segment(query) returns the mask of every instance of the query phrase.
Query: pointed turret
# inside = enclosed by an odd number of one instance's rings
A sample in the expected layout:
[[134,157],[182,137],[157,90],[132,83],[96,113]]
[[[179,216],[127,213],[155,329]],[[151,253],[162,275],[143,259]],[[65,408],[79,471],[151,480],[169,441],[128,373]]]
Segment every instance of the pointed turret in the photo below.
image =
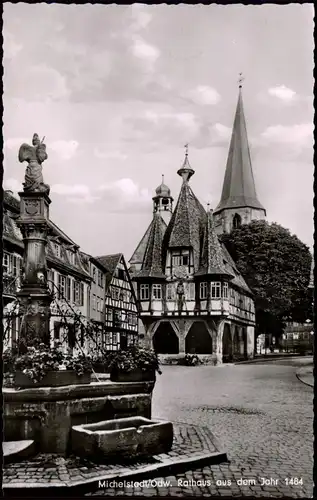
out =
[[185,147],[185,158],[182,167],[177,171],[178,175],[179,175],[183,178],[183,182],[188,182],[195,172],[191,167],[189,163],[188,156],[188,144],[186,144]]
[[162,247],[164,232],[164,228],[162,223],[162,219],[159,213],[154,213],[149,235],[145,250],[141,271],[134,278],[145,278],[166,279],[162,269]]
[[[266,216],[266,212],[264,208],[257,198],[255,183],[253,173],[243,105],[241,84],[240,80],[238,101],[236,111],[229,150],[221,198],[220,202],[214,212],[215,215],[219,215],[225,211],[227,211],[226,215],[231,215],[234,217],[236,209],[239,209],[237,213],[238,218],[236,223],[247,223],[254,219],[261,219]],[[230,225],[229,230],[232,230],[232,224]]]
[[209,210],[207,213],[207,220],[202,247],[200,265],[199,269],[195,276],[217,276],[229,279],[234,277],[225,269],[223,254],[221,246],[217,235],[215,229],[213,217],[213,211]]
[[168,249],[173,250],[183,248],[191,248],[193,252],[193,266],[196,271],[199,265],[199,254],[200,242],[202,234],[202,228],[204,227],[206,219],[206,211],[198,200],[190,187],[188,182],[194,171],[191,167],[188,160],[188,152],[186,149],[185,159],[182,167],[177,173],[183,178],[183,182],[177,203],[164,237],[164,249]]
[[155,191],[156,195],[152,198],[153,200],[153,212],[159,212],[167,225],[170,220],[173,210],[173,197],[171,196],[171,192],[168,186],[164,182],[164,175],[162,175],[162,183],[157,187]]

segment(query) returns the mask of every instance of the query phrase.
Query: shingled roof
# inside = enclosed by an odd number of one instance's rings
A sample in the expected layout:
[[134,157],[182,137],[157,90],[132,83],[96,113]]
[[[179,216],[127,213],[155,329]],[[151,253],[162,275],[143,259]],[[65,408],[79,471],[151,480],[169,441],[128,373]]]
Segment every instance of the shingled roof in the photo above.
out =
[[150,227],[150,231],[145,251],[141,271],[134,277],[138,278],[142,278],[146,277],[149,278],[166,279],[162,269],[162,250],[163,240],[165,229],[162,223],[162,216],[158,213],[154,213],[152,222]]
[[246,124],[243,107],[242,94],[240,89],[232,133],[228,156],[222,193],[220,202],[216,208],[214,213],[218,213],[223,210],[229,208],[248,207],[265,210],[261,203],[258,200],[256,192],[248,140],[247,133]]
[[196,197],[186,180],[185,180],[182,185],[178,201],[166,231],[164,239],[164,249],[170,248],[189,247],[193,248],[194,262],[194,269],[198,271],[199,267],[200,246],[206,221],[206,212],[201,204]]
[[207,219],[204,236],[201,254],[200,266],[198,272],[194,275],[199,276],[214,275],[221,276],[231,278],[235,277],[225,269],[224,262],[224,258],[221,246],[217,235],[215,231],[212,209],[207,214]]
[[[142,264],[143,262],[145,252],[149,238],[154,219],[153,218],[147,229],[141,240],[128,263],[132,266],[136,264]],[[162,217],[160,217],[161,230],[164,235],[165,232],[167,227],[166,223]]]

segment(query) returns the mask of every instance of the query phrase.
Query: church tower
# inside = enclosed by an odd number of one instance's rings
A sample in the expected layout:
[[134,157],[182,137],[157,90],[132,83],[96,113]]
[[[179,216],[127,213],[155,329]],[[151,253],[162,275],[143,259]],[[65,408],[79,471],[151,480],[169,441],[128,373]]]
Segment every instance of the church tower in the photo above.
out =
[[163,219],[168,226],[173,210],[173,199],[171,195],[170,189],[164,183],[164,175],[162,175],[162,183],[155,190],[156,194],[153,198],[153,213],[159,213]]
[[241,78],[240,80],[238,100],[227,161],[221,199],[214,212],[216,230],[218,234],[225,232],[229,232],[243,224],[247,224],[254,220],[266,219],[266,210],[259,201],[257,197],[253,173],[245,119],[243,107]]

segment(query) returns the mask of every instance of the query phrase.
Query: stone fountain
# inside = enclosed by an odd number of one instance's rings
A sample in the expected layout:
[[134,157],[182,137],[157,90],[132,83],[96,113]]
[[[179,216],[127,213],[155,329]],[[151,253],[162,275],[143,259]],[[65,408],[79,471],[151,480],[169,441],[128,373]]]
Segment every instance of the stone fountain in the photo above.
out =
[[[94,432],[94,428],[86,429],[86,424],[103,424],[96,427],[95,431],[100,437],[100,432],[116,433],[118,425],[108,424],[104,422],[130,417],[128,424],[130,428],[149,427],[142,432],[148,441],[156,430],[163,432],[158,425],[151,426],[151,404],[154,382],[141,382],[119,383],[106,381],[87,384],[75,384],[57,387],[34,387],[25,389],[3,388],[4,410],[4,434],[6,443],[15,441],[20,443],[19,449],[22,456],[24,441],[25,447],[33,451],[65,455],[79,448],[75,440],[88,432]],[[47,283],[46,245],[50,227],[49,208],[51,201],[49,197],[50,187],[43,181],[42,164],[47,158],[46,147],[37,134],[33,135],[32,145],[24,144],[19,148],[19,162],[27,161],[23,191],[19,193],[21,199],[20,208],[20,215],[17,221],[23,235],[24,247],[23,278],[18,298],[20,310],[23,314],[23,321],[20,337],[20,345],[31,346],[39,342],[50,345],[50,334],[49,329],[51,296]],[[168,429],[169,437],[164,449],[171,449],[173,435],[171,423]],[[125,422],[118,426],[123,432]],[[124,433],[124,439],[128,439],[129,433]],[[136,418],[135,423],[131,421],[132,416]],[[148,449],[153,449],[148,442]],[[139,421],[141,417],[148,420]]]

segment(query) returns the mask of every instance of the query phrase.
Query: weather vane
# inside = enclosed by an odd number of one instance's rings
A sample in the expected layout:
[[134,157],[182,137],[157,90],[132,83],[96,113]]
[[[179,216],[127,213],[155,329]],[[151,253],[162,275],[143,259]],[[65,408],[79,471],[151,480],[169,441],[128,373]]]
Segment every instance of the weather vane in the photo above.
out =
[[162,174],[162,184],[164,184],[164,174]]
[[188,155],[188,150],[189,144],[187,144],[189,143],[185,144],[184,149],[185,147],[185,154],[187,158]]
[[239,88],[242,88],[242,83],[245,79],[243,76],[243,75],[240,71],[239,76],[238,82],[239,84]]

